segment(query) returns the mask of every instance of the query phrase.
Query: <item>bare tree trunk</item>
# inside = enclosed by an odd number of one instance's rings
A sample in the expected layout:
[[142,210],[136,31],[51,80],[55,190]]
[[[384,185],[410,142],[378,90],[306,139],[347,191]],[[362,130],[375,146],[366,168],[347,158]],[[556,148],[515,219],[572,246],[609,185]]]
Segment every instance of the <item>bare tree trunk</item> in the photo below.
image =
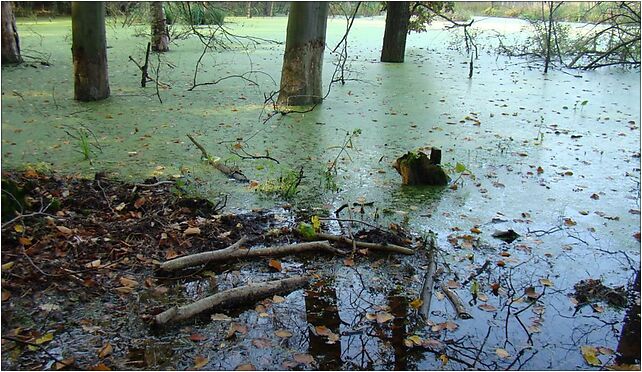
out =
[[291,2],[288,20],[287,35],[278,101],[279,104],[296,106],[316,104],[322,102],[322,76],[323,54],[325,46],[325,38],[327,22],[328,2]]
[[387,1],[387,6],[385,30],[380,62],[393,62],[400,63],[404,62],[406,39],[408,31],[410,16],[410,2]]
[[247,3],[247,10],[246,15],[247,13],[247,18],[252,18],[252,11],[251,13],[252,7],[252,3],[253,2],[249,1]]
[[544,73],[547,74],[551,56],[551,42],[553,22],[553,15],[554,9],[552,0],[547,3],[549,9],[548,20],[548,24],[546,36],[547,40],[546,41],[546,52]]
[[156,52],[164,52],[169,51],[169,36],[166,19],[163,7],[163,2],[160,1],[150,2],[151,14],[152,18],[151,22],[152,26],[152,50]]
[[274,15],[274,1],[269,1],[269,11],[268,15],[269,17],[273,17]]
[[23,62],[20,52],[19,39],[15,19],[13,12],[12,3],[9,1],[2,1],[1,6],[1,18],[2,22],[1,29],[1,64],[18,64]]
[[108,98],[110,94],[108,75],[105,28],[105,8],[103,2],[79,2],[72,2],[72,50],[74,69],[74,99],[81,101],[93,101]]

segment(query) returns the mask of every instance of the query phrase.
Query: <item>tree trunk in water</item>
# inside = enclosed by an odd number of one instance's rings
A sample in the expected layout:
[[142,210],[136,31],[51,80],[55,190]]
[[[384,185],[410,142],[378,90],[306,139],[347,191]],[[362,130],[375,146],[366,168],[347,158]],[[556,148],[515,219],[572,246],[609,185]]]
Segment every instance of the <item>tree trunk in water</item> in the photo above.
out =
[[380,62],[393,62],[400,63],[404,62],[406,39],[408,31],[410,16],[410,2],[404,2],[388,1],[387,6],[385,30]]
[[553,22],[553,1],[548,2],[549,11],[548,20],[548,25],[546,29],[547,31],[546,38],[546,51],[545,64],[544,73],[547,74],[550,61],[551,49],[551,41]]
[[279,104],[296,106],[316,104],[322,102],[322,76],[323,54],[325,46],[325,38],[327,22],[328,2],[291,2],[288,20],[287,35],[278,101]]
[[248,1],[247,4],[247,18],[252,18],[252,14],[251,9],[252,11],[252,5],[251,1]]
[[169,37],[165,14],[163,8],[163,2],[150,2],[152,21],[152,50],[156,52],[164,52],[169,51]]
[[269,17],[273,17],[274,15],[274,1],[269,1],[269,11],[268,15]]
[[1,18],[2,22],[1,31],[1,61],[2,64],[17,64],[23,62],[20,52],[19,39],[11,2],[7,1],[3,1],[1,4]]
[[81,101],[92,101],[101,100],[109,97],[110,93],[108,77],[105,29],[105,8],[103,2],[79,2],[72,2],[72,50],[74,70],[74,99]]

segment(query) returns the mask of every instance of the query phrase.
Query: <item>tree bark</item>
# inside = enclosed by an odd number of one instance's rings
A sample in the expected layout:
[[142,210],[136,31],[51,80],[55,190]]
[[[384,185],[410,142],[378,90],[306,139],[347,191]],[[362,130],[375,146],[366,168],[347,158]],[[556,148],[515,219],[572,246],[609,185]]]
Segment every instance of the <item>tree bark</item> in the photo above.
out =
[[252,18],[252,2],[250,1],[248,1],[246,6],[247,6],[246,10],[246,14],[247,18]]
[[108,75],[105,28],[105,8],[103,2],[79,2],[72,2],[72,50],[74,70],[74,99],[81,101],[94,101],[108,98],[110,94]]
[[380,62],[391,62],[400,63],[404,62],[406,39],[408,31],[410,16],[410,2],[387,1],[387,6],[385,30]]
[[160,1],[150,2],[151,14],[152,18],[151,22],[152,26],[152,50],[156,52],[165,52],[169,51],[169,36],[166,19],[163,7],[163,2]]
[[18,64],[23,62],[20,52],[19,39],[15,19],[13,12],[12,3],[9,1],[2,1],[1,6],[1,23],[2,21],[1,30],[1,64]]
[[323,99],[322,92],[322,76],[323,54],[325,47],[325,39],[327,22],[328,2],[291,2],[288,20],[286,44],[283,63],[279,96],[277,102],[282,105],[302,106],[321,103]]

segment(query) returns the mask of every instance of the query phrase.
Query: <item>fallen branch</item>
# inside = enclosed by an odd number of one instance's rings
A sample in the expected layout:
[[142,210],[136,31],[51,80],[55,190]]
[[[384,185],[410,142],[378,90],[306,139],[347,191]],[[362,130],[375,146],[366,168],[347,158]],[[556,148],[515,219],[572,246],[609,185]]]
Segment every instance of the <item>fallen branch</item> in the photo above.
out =
[[322,239],[329,240],[342,243],[350,246],[355,245],[358,247],[381,251],[391,253],[397,253],[409,255],[414,255],[414,250],[404,247],[392,244],[384,243],[383,244],[375,243],[364,242],[358,241],[341,236],[334,235],[325,233],[317,233],[315,237]]
[[222,307],[232,307],[240,304],[259,300],[275,294],[289,292],[307,285],[311,277],[305,276],[297,276],[295,277],[261,283],[254,283],[220,292],[202,299],[190,304],[177,307],[173,307],[155,316],[154,321],[156,325],[162,325],[172,322],[172,323],[184,320],[206,311]]
[[202,153],[203,157],[213,166],[220,171],[229,177],[241,182],[249,182],[248,178],[244,174],[237,170],[231,168],[227,166],[218,160],[215,160],[211,157],[209,155],[203,146],[199,143],[189,134],[186,135]]
[[462,319],[471,319],[472,315],[467,311],[465,306],[461,300],[455,292],[451,290],[443,283],[441,285],[441,289],[449,300],[454,309],[458,316]]
[[428,267],[422,289],[422,293],[421,296],[422,300],[422,304],[419,310],[420,315],[426,320],[428,320],[430,315],[431,300],[432,300],[434,281],[434,274],[436,269],[435,254],[437,247],[433,239],[432,239],[428,248]]
[[328,241],[315,241],[274,247],[249,249],[240,247],[245,240],[243,238],[230,247],[220,250],[199,253],[170,260],[161,264],[160,270],[165,271],[173,271],[217,261],[228,261],[238,259],[279,256],[301,253],[309,251],[324,251],[336,254],[343,254],[344,252],[331,246]]

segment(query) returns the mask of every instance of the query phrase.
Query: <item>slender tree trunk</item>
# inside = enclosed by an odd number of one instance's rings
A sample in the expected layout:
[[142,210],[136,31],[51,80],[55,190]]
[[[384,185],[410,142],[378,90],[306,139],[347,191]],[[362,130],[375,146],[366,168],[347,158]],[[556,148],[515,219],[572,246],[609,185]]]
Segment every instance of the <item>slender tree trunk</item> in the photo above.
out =
[[406,39],[408,31],[410,16],[410,2],[387,1],[387,6],[385,30],[382,50],[380,58],[381,62],[393,62],[400,63],[404,62]]
[[274,1],[269,1],[269,11],[268,15],[269,17],[273,17],[274,15]]
[[249,1],[247,3],[247,10],[246,12],[247,18],[252,18],[252,11],[251,13],[252,7],[252,3],[253,2]]
[[105,7],[103,2],[79,1],[72,3],[72,50],[74,69],[74,99],[81,101],[94,101],[108,98],[110,94],[108,75],[105,28]]
[[551,56],[551,39],[552,35],[553,19],[554,5],[552,1],[548,3],[549,10],[548,19],[548,23],[546,37],[546,52],[544,73],[547,74]]
[[1,23],[2,21],[1,30],[1,64],[18,64],[23,62],[20,52],[19,39],[15,19],[13,12],[12,3],[9,1],[1,1]]
[[322,76],[323,54],[325,46],[325,39],[327,22],[328,2],[291,2],[288,21],[286,42],[278,103],[284,105],[291,105],[295,106],[316,104],[322,102]]
[[152,27],[152,50],[156,52],[164,52],[169,51],[169,36],[166,19],[163,7],[163,2],[160,1],[150,2],[150,7],[152,19],[151,21]]

